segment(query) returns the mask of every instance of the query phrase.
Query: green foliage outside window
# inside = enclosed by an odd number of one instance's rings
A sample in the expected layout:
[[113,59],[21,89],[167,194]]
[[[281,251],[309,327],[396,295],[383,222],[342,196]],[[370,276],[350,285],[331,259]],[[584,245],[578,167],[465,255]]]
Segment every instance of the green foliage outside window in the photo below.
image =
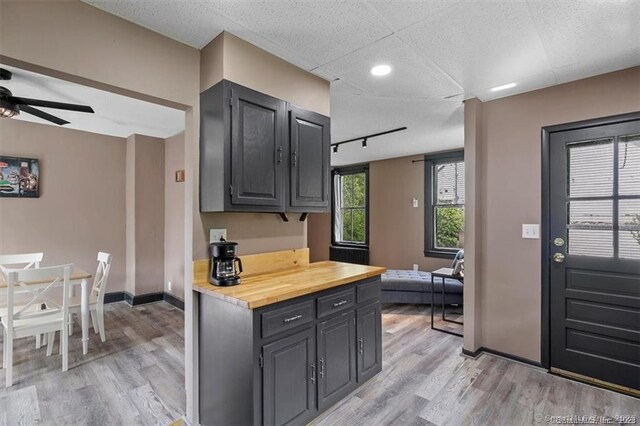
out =
[[457,207],[436,207],[436,225],[435,246],[439,248],[461,248],[460,235],[464,228],[464,213],[463,208]]
[[356,174],[350,174],[341,176],[342,203],[341,211],[342,223],[342,236],[341,241],[345,242],[360,243],[366,243],[366,216],[365,212],[366,206],[366,180],[365,173],[358,173]]

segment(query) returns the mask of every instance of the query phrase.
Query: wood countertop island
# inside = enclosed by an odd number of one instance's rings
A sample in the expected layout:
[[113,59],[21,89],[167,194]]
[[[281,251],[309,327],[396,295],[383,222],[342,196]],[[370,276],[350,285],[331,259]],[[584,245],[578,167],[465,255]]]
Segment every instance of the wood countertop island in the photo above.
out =
[[265,306],[365,279],[378,276],[385,272],[387,268],[328,261],[309,263],[268,272],[241,274],[241,284],[227,287],[216,286],[209,283],[207,274],[197,274],[197,264],[193,286],[194,290],[249,309],[253,309]]
[[194,261],[194,288],[196,295],[198,354],[199,423],[204,426],[233,424],[244,425],[305,425],[382,370],[381,293],[380,284],[385,268],[329,261],[309,263],[309,249],[241,256],[244,268],[239,285],[227,287],[214,286],[208,283],[210,261]]

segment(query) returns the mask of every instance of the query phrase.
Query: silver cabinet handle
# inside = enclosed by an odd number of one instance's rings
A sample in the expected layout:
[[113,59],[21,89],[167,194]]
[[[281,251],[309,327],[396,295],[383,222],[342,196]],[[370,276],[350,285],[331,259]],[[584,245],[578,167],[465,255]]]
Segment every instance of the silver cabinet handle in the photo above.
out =
[[311,373],[310,379],[312,383],[316,384],[315,370],[316,368],[315,363],[311,363],[310,365]]
[[293,151],[292,156],[292,164],[294,167],[297,166],[297,152],[295,151]]
[[282,163],[283,157],[283,151],[282,147],[278,147],[277,154],[278,155],[277,162],[278,164]]
[[286,318],[282,321],[285,323],[287,323],[298,320],[302,318],[302,316],[303,315],[299,314],[292,317]]
[[364,345],[363,338],[359,338],[358,340],[359,344],[359,351],[360,355],[364,355]]
[[322,378],[324,377],[324,360],[325,359],[321,358],[319,360],[319,377]]
[[333,306],[334,308],[337,307],[341,306],[347,303],[347,300],[341,300],[341,301],[334,303]]

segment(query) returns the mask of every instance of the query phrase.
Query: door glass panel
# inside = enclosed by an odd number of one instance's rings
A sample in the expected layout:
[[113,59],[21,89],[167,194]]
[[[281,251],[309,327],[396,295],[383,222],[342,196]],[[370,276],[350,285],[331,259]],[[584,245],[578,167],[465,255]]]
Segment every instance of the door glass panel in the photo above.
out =
[[613,139],[604,139],[586,142],[575,143],[568,146],[568,168],[569,172],[568,181],[569,197],[613,196]]
[[632,135],[628,136],[620,137],[618,142],[619,186],[619,195],[640,195],[640,135]]
[[572,255],[597,256],[600,257],[613,257],[613,230],[581,229],[568,229],[568,253]]
[[619,200],[619,257],[624,258],[640,259],[640,199],[632,199],[628,200]]
[[580,201],[574,200],[569,203],[569,225],[573,227],[587,228],[605,228],[612,229],[613,221],[613,200],[590,200]]

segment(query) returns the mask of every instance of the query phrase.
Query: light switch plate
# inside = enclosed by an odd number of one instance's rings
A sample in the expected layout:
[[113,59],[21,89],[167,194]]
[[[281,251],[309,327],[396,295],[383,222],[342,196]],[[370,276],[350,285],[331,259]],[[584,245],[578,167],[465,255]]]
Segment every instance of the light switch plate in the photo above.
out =
[[227,230],[225,229],[210,229],[210,243],[220,241],[221,237],[225,239],[226,241],[227,237]]
[[414,208],[417,208],[418,206],[418,199],[414,197],[412,200],[412,204]]
[[540,238],[539,233],[539,224],[523,224],[522,227],[522,238],[525,239],[538,239]]

